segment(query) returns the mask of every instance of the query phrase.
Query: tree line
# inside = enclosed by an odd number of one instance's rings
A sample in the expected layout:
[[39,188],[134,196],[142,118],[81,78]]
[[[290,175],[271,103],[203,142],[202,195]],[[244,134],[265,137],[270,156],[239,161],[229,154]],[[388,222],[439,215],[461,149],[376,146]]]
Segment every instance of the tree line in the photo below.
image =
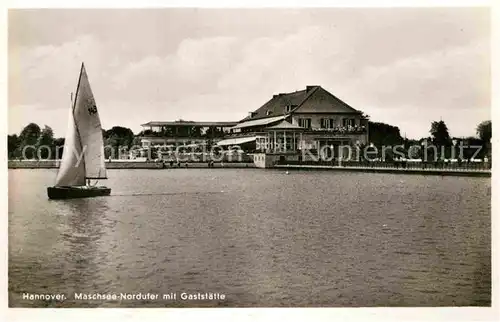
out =
[[[491,159],[491,147],[492,127],[491,120],[484,121],[476,126],[476,136],[463,137],[451,137],[449,133],[449,129],[444,121],[432,121],[429,132],[430,136],[417,139],[410,139],[402,137],[398,127],[383,123],[369,122],[369,141],[378,151],[384,146],[394,146],[401,145],[405,147],[406,157],[412,158],[421,158],[425,151],[428,159],[448,158],[453,157],[460,157],[458,149],[462,146],[462,158],[467,159],[472,158],[475,153],[475,158],[482,158],[487,157]],[[413,152],[407,149],[411,147],[421,147],[418,151],[414,151],[413,155],[408,155]],[[390,150],[386,157],[391,158]]]
[[[444,147],[449,148],[460,142],[467,146],[480,146],[482,151],[475,157],[480,158],[487,156],[491,158],[491,151],[490,142],[492,135],[492,126],[490,120],[482,122],[476,127],[476,132],[477,136],[464,138],[454,138],[450,137],[448,128],[444,121],[432,121],[430,131],[430,136],[415,140],[409,139],[402,137],[399,128],[388,124],[369,121],[368,126],[369,136],[368,140],[372,146],[380,149],[384,146],[393,146],[402,145],[407,148],[410,146],[422,146],[423,142],[439,147]],[[14,159],[22,157],[24,152],[24,157],[31,159],[36,159],[38,158],[47,159],[50,153],[51,158],[62,157],[65,138],[55,138],[52,128],[46,125],[42,128],[38,125],[34,123],[30,123],[18,134],[8,135],[8,155],[9,159]],[[103,138],[105,146],[112,147],[115,152],[120,148],[125,149],[129,149],[134,145],[140,145],[140,137],[142,132],[135,136],[131,129],[119,126],[115,126],[108,130],[103,130]],[[105,149],[105,157],[109,158],[112,149]],[[450,149],[446,149],[447,153],[444,157],[450,157]],[[470,157],[471,151],[466,152],[465,158]],[[26,146],[34,147],[34,149],[25,149]],[[433,158],[432,151],[430,151]]]
[[[25,126],[19,134],[8,135],[8,159],[18,159],[24,156],[26,159],[43,159],[61,157],[64,149],[65,138],[55,138],[52,128],[46,125],[42,129],[37,123],[31,123]],[[132,130],[128,128],[119,126],[115,126],[108,130],[102,130],[104,145],[117,150],[124,147],[129,148],[133,145],[140,145],[140,140],[139,136],[135,136]],[[112,149],[105,149],[105,158],[109,157]],[[33,147],[28,149],[27,147]]]

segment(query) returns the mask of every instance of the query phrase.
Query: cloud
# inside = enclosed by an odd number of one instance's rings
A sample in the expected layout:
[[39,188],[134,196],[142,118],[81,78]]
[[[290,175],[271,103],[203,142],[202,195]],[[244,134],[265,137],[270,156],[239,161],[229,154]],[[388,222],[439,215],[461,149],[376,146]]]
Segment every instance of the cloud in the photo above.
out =
[[80,66],[84,61],[91,81],[94,93],[98,101],[106,87],[106,73],[110,71],[107,66],[111,61],[104,53],[106,49],[92,35],[82,35],[72,41],[63,43],[59,45],[45,45],[33,47],[19,47],[9,48],[9,92],[9,128],[16,129],[16,133],[30,122],[38,122],[52,126],[57,136],[63,136],[67,127],[67,114],[65,110],[70,108],[70,94],[76,90]]
[[462,46],[446,48],[404,58],[384,66],[368,67],[361,72],[358,78],[347,81],[340,90],[346,97],[377,120],[399,125],[402,130],[415,137],[426,134],[423,130],[430,126],[431,122],[440,118],[446,121],[451,131],[457,135],[472,135],[475,125],[482,120],[490,118],[490,72],[489,39],[481,39]]
[[49,45],[32,48],[26,47],[15,48],[10,54],[9,73],[9,105],[30,104],[38,104],[49,109],[64,108],[68,105],[63,103],[68,101],[71,92],[75,91],[77,79],[81,62],[85,61],[90,68],[90,76],[95,71],[101,71],[105,69],[101,47],[92,36],[83,35],[75,40],[58,46]]
[[[346,85],[352,88],[366,88],[365,92],[372,95],[372,102],[375,103],[380,100],[389,105],[407,104],[412,101],[414,105],[425,102],[420,108],[436,108],[448,105],[457,99],[461,99],[463,103],[471,103],[471,108],[475,105],[489,105],[488,91],[489,83],[489,46],[487,38],[469,44],[465,46],[446,48],[404,58],[384,66],[368,67],[363,70],[359,78]],[[473,104],[469,96],[485,99]],[[468,97],[467,102],[463,101],[464,96]],[[457,107],[467,107],[467,105],[461,106]]]
[[[115,18],[123,24],[129,21],[124,35],[123,28],[101,22],[97,31],[85,22],[85,33],[61,42],[61,33],[50,43],[52,29],[43,31],[42,14],[38,14],[39,33],[45,41],[42,45],[9,45],[9,110],[23,108],[26,116],[33,110],[48,110],[66,108],[69,103],[69,93],[75,90],[80,61],[85,61],[90,80],[105,126],[126,125],[138,132],[140,124],[152,120],[192,119],[197,120],[238,120],[267,101],[273,94],[303,89],[307,85],[320,85],[351,105],[370,114],[375,121],[388,122],[415,136],[427,134],[430,121],[442,115],[452,132],[473,134],[475,124],[469,124],[489,115],[489,47],[488,12],[470,10],[387,10],[333,9],[289,12],[282,21],[277,11],[246,12],[238,20],[222,11],[176,15],[169,11],[169,23],[161,22],[163,14],[156,12],[149,21],[146,13],[129,11]],[[190,14],[196,16],[198,29],[185,26]],[[255,27],[263,12],[267,12],[265,28]],[[82,13],[78,20],[80,24],[88,20],[88,13]],[[106,15],[93,15],[95,22]],[[68,37],[71,33],[66,30],[63,34]]]
[[[9,133],[15,133],[20,134],[21,130],[27,125],[32,122],[38,124],[42,129],[44,125],[49,125],[54,131],[58,131],[56,135],[63,136],[67,128],[68,111],[44,109],[38,104],[34,104],[32,105],[19,105],[9,108],[8,115],[8,127]],[[69,103],[67,107],[69,108]]]
[[234,60],[233,54],[238,39],[229,37],[212,37],[214,38],[188,39],[183,40],[173,54],[162,57],[154,55],[148,56],[138,61],[129,63],[126,67],[118,71],[112,78],[112,83],[115,90],[120,91],[130,89],[121,95],[125,99],[134,101],[141,100],[155,100],[162,101],[166,100],[177,101],[187,96],[211,91],[213,87],[213,81],[229,70]]

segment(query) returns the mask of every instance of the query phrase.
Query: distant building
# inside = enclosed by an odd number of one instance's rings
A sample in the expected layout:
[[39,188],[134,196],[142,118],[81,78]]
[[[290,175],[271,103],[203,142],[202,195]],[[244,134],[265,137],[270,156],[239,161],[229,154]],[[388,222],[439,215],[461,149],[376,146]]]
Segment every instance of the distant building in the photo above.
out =
[[235,126],[238,122],[199,122],[178,120],[180,121],[151,121],[141,125],[143,129],[139,135],[141,141],[142,149],[133,152],[132,158],[139,157],[144,157],[153,150],[155,158],[161,158],[161,153],[156,153],[156,150],[163,151],[191,152],[209,149],[224,137],[230,133],[230,129]]
[[245,146],[247,150],[260,154],[257,159],[265,159],[269,162],[274,162],[278,159],[297,160],[303,155],[303,150],[307,149],[310,153],[325,152],[321,157],[331,159],[339,156],[334,154],[339,151],[338,147],[346,145],[363,145],[368,143],[368,120],[364,117],[362,112],[353,108],[324,89],[320,86],[307,86],[305,90],[288,93],[275,94],[271,99],[258,109],[251,113],[232,128],[230,137],[217,143],[220,145],[236,145]]
[[186,121],[164,122],[150,122],[142,124],[141,141],[144,148],[148,148],[156,146],[179,147],[192,147],[203,145],[210,147],[214,145],[228,149],[237,146],[244,151],[255,155],[254,159],[258,166],[267,167],[279,160],[300,160],[306,149],[310,154],[323,153],[320,157],[325,158],[338,158],[338,147],[348,145],[364,145],[368,143],[368,120],[364,117],[362,112],[353,108],[320,86],[307,86],[304,90],[288,93],[275,94],[270,100],[239,122],[198,122]]
[[230,133],[230,129],[235,126],[238,122],[199,122],[178,120],[180,121],[169,121],[165,122],[159,121],[151,121],[141,125],[144,130],[140,133],[141,143],[143,147],[147,147],[165,145],[180,146],[196,144],[205,144],[212,140],[218,141],[224,137],[224,135]]

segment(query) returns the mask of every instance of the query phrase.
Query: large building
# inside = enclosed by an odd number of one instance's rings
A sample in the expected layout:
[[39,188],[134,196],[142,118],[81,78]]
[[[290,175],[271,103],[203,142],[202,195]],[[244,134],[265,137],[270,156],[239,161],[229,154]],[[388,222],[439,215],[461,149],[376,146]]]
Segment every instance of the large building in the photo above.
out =
[[255,152],[257,161],[265,161],[267,166],[278,159],[293,160],[301,159],[305,155],[304,150],[308,151],[308,155],[322,153],[321,158],[339,158],[339,146],[347,146],[364,145],[368,143],[368,120],[364,117],[362,112],[353,108],[324,89],[320,86],[307,86],[304,90],[288,93],[276,94],[267,102],[231,128],[230,137],[217,143],[221,145],[242,145]]
[[226,135],[230,133],[230,129],[235,126],[238,122],[199,122],[178,120],[171,122],[153,121],[140,125],[144,128],[140,134],[142,146],[146,148],[154,146],[175,146],[173,147],[199,144],[201,145],[210,143],[212,141],[216,142],[221,139]]
[[235,126],[238,122],[199,122],[178,120],[180,121],[151,121],[141,125],[143,129],[139,135],[141,140],[142,149],[131,152],[131,158],[141,157],[166,158],[170,159],[173,154],[181,152],[191,152],[208,150],[225,136],[229,134],[231,128]]
[[364,117],[362,112],[353,108],[320,86],[307,86],[306,89],[290,93],[281,93],[275,95],[263,105],[238,122],[150,122],[142,125],[144,129],[141,139],[144,147],[149,147],[153,145],[168,145],[172,146],[187,145],[215,145],[230,148],[236,146],[242,148],[245,152],[253,154],[255,162],[260,166],[268,166],[278,160],[299,160],[305,155],[304,151],[308,151],[309,155],[321,152],[323,158],[339,157],[337,147],[348,145],[364,145],[368,143],[368,120]]

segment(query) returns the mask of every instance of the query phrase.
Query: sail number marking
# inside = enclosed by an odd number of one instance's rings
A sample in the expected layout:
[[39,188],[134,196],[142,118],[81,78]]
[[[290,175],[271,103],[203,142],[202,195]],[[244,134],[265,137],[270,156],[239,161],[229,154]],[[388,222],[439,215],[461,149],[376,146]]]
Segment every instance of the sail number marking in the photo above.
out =
[[97,113],[97,109],[96,105],[91,105],[93,106],[89,107],[88,108],[89,115],[92,115]]

